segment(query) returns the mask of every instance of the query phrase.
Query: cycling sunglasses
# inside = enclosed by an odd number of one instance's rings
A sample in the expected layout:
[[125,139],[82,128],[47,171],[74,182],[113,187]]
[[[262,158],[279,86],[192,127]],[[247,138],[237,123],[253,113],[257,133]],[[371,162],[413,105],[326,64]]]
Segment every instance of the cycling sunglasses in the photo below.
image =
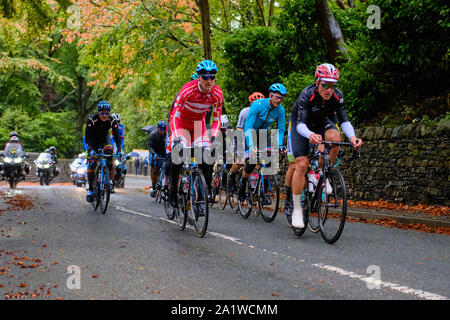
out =
[[213,80],[217,77],[216,76],[215,74],[205,74],[201,75],[201,78],[204,80]]
[[321,83],[322,88],[327,90],[328,89],[334,89],[332,90],[336,89],[337,85],[336,87],[336,84],[330,83]]
[[107,116],[111,113],[109,112],[99,112],[99,115],[102,116]]

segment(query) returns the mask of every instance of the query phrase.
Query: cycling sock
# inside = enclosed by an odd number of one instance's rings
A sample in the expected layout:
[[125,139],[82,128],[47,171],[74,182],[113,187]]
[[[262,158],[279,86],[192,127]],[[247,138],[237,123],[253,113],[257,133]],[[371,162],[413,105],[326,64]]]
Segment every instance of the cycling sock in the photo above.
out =
[[301,195],[297,195],[293,194],[292,196],[294,205],[294,210],[292,216],[292,226],[298,228],[302,228],[304,227],[303,216],[303,211],[301,205]]

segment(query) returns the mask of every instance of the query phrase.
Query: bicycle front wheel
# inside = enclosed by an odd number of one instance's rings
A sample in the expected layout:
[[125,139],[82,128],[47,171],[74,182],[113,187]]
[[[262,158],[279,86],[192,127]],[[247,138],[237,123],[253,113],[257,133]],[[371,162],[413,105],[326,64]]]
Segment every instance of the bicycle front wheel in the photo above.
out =
[[204,176],[199,168],[194,168],[192,175],[192,180],[190,186],[190,216],[192,219],[193,225],[196,232],[199,237],[203,237],[207,230],[209,215],[209,210],[207,194],[207,187]]
[[343,176],[337,168],[331,168],[328,174],[318,186],[319,190],[318,199],[319,207],[318,218],[321,236],[327,243],[331,244],[336,242],[342,233],[345,223],[347,208],[347,201],[346,188]]
[[100,194],[99,193],[100,201],[100,207],[102,214],[105,214],[107,209],[110,197],[109,175],[107,168],[104,168],[103,170],[101,187]]
[[268,176],[264,176],[261,180],[257,192],[258,196],[258,200],[259,210],[264,221],[270,223],[276,218],[279,206],[280,198],[280,188],[277,179],[275,175],[270,175]]

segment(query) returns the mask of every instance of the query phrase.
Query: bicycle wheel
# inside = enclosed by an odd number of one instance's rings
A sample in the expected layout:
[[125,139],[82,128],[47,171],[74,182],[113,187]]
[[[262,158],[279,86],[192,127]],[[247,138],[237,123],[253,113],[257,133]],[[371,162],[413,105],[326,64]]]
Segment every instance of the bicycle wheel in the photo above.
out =
[[264,176],[264,177],[258,185],[258,190],[257,190],[259,210],[264,221],[270,223],[276,218],[278,211],[280,199],[280,188],[277,179],[275,175]]
[[345,223],[347,208],[346,189],[344,179],[340,171],[335,168],[331,168],[326,178],[328,178],[331,189],[326,187],[326,181],[324,178],[322,183],[319,183],[318,188],[320,192],[318,197],[319,209],[318,222],[319,220],[320,232],[323,239],[330,244],[335,243],[339,238],[343,230]]
[[224,210],[228,202],[227,191],[226,187],[224,187],[224,179],[227,179],[228,173],[225,171],[224,170],[220,176],[218,190],[218,204],[220,209],[223,210]]
[[[187,212],[189,204],[186,200],[187,196],[183,191],[181,180],[182,175],[179,179],[178,194],[177,192],[178,200],[178,208],[171,208],[167,202],[167,206],[168,208],[173,210],[175,217],[177,225],[177,228],[181,231],[185,229],[186,224],[187,220]],[[167,210],[166,213],[167,215]]]
[[[228,202],[233,213],[237,214],[239,212],[238,199],[237,190],[233,190],[235,191],[233,193],[231,189],[230,191],[230,185],[227,181],[227,186],[226,190]],[[238,186],[238,181],[240,181],[241,174],[239,172],[236,176],[235,186]]]
[[169,220],[173,220],[175,218],[176,214],[176,209],[172,208],[169,203],[168,198],[168,192],[169,192],[166,188],[162,188],[164,189],[160,190],[160,199],[162,199],[166,215]]
[[194,228],[196,232],[199,237],[203,237],[207,230],[209,215],[209,210],[207,194],[207,186],[203,174],[199,168],[195,168],[192,173],[192,179],[190,185],[189,200],[190,198],[190,209],[189,214],[193,221]]
[[105,214],[107,209],[110,197],[109,175],[108,169],[104,166],[102,172],[102,177],[101,190],[99,195],[101,200],[100,203],[100,207],[102,214]]
[[209,202],[209,206],[212,207],[216,201],[216,196],[218,195],[219,191],[219,187],[221,174],[219,172],[217,168],[213,171],[211,182],[212,183],[211,194],[211,201]]
[[248,185],[249,181],[247,184],[246,191],[246,195],[244,201],[239,200],[239,198],[237,198],[238,210],[241,216],[245,219],[247,219],[252,211],[253,201],[254,197]]
[[[317,198],[315,198],[313,193],[308,193],[310,192],[305,191],[306,196],[305,201],[305,205],[308,209],[308,226],[311,232],[316,233],[320,231],[320,229],[318,217],[318,213]],[[319,194],[318,191],[317,194]]]
[[92,203],[94,210],[95,211],[96,211],[100,204],[101,199],[100,198],[100,194],[101,190],[100,183],[101,179],[100,175],[100,171],[98,167],[96,168],[94,184],[93,189],[93,194],[94,200]]

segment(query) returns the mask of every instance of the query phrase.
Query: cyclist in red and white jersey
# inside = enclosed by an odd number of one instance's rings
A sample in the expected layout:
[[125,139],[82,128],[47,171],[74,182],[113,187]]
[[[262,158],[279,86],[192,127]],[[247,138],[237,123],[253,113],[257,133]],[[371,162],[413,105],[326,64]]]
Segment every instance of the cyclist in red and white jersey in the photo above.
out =
[[[217,67],[213,61],[209,60],[203,60],[197,67],[198,78],[185,84],[179,92],[174,103],[170,118],[170,152],[175,143],[181,143],[185,146],[192,146],[211,147],[211,142],[207,130],[205,120],[206,113],[212,108],[212,114],[213,120],[211,128],[211,138],[214,139],[220,130],[223,99],[222,90],[215,83]],[[170,203],[173,207],[177,207],[176,187],[181,165],[176,165],[172,163],[170,173],[172,180],[170,196],[169,197]],[[210,186],[210,172],[212,172],[209,164],[202,164],[198,166],[203,171],[207,185]]]

